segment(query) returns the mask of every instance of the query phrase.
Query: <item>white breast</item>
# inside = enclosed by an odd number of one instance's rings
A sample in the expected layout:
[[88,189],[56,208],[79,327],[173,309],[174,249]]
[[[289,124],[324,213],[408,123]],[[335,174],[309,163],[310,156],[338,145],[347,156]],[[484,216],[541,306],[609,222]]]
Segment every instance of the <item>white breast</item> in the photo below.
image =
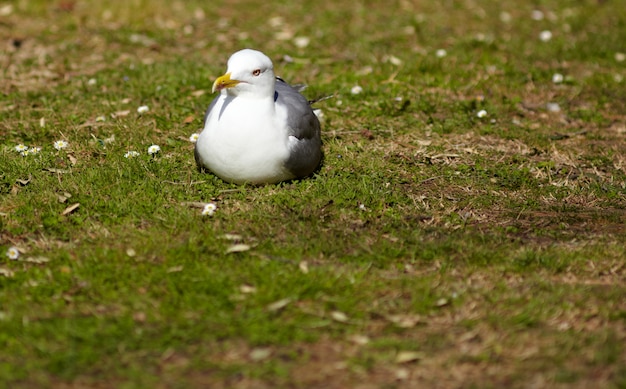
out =
[[284,165],[289,155],[288,145],[289,139],[285,125],[278,125],[285,122],[278,117],[285,114],[274,112],[274,99],[245,99],[228,97],[223,93],[211,111],[206,121],[205,126],[196,143],[197,150],[203,165],[224,180],[236,183],[246,183],[277,182],[294,178]]

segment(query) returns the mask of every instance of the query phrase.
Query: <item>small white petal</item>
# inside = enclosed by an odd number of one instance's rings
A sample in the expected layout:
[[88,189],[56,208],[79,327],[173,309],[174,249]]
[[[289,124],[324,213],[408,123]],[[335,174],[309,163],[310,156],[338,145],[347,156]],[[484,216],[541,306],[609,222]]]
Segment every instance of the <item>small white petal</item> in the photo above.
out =
[[148,154],[153,155],[157,154],[157,153],[161,151],[160,146],[156,145],[151,145],[148,149]]
[[552,78],[552,82],[555,83],[561,83],[565,80],[564,79],[563,75],[559,73],[555,73]]
[[479,111],[478,111],[476,115],[477,115],[478,118],[483,118],[487,116],[488,114],[486,110],[481,110]]
[[445,57],[447,55],[447,51],[444,49],[438,49],[435,54],[437,56],[435,57],[441,58]]
[[140,106],[137,110],[138,113],[140,114],[145,113],[149,111],[149,107],[146,105],[142,105],[144,106]]
[[87,85],[88,85],[92,86],[97,84],[97,80],[95,78],[91,78],[87,81]]
[[626,54],[624,53],[619,52],[615,53],[615,60],[618,62],[622,62],[626,60]]

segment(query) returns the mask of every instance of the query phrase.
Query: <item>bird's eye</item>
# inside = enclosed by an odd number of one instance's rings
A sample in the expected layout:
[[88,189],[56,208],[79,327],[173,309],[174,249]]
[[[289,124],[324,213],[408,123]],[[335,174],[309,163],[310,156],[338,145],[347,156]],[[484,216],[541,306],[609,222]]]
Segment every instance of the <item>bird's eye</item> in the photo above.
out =
[[261,72],[261,70],[260,69],[256,69],[252,72],[253,76],[259,76]]

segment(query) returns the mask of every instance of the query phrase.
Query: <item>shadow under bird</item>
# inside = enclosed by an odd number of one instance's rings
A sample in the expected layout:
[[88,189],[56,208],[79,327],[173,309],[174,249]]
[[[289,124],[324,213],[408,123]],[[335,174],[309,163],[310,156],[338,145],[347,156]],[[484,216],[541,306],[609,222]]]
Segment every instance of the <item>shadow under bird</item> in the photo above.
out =
[[296,89],[274,75],[272,60],[260,51],[245,49],[233,54],[228,61],[227,72],[215,80],[212,90],[221,92],[211,103],[206,113],[204,127],[197,140],[195,147],[195,158],[199,168],[208,170],[227,182],[259,184],[274,183],[309,176],[317,169],[322,158],[320,124],[307,99]]

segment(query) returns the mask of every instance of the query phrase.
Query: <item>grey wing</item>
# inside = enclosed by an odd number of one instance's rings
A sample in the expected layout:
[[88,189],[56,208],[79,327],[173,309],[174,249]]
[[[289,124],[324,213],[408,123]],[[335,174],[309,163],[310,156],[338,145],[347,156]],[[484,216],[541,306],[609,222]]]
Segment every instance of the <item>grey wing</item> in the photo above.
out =
[[[206,112],[204,116],[203,124],[203,128],[205,127],[207,118],[208,118],[209,114],[217,102],[219,97],[219,93],[218,96],[213,99]],[[194,148],[194,157],[197,165],[200,170],[204,169],[203,163],[202,162],[196,145]]]
[[321,132],[319,120],[318,120],[306,98],[288,84],[280,79],[277,79],[276,86],[276,104],[282,105],[286,105],[288,114],[287,121],[290,136],[293,136],[299,140],[290,151],[290,155],[286,163],[286,167],[297,177],[303,177],[312,173],[318,166],[321,160]]

